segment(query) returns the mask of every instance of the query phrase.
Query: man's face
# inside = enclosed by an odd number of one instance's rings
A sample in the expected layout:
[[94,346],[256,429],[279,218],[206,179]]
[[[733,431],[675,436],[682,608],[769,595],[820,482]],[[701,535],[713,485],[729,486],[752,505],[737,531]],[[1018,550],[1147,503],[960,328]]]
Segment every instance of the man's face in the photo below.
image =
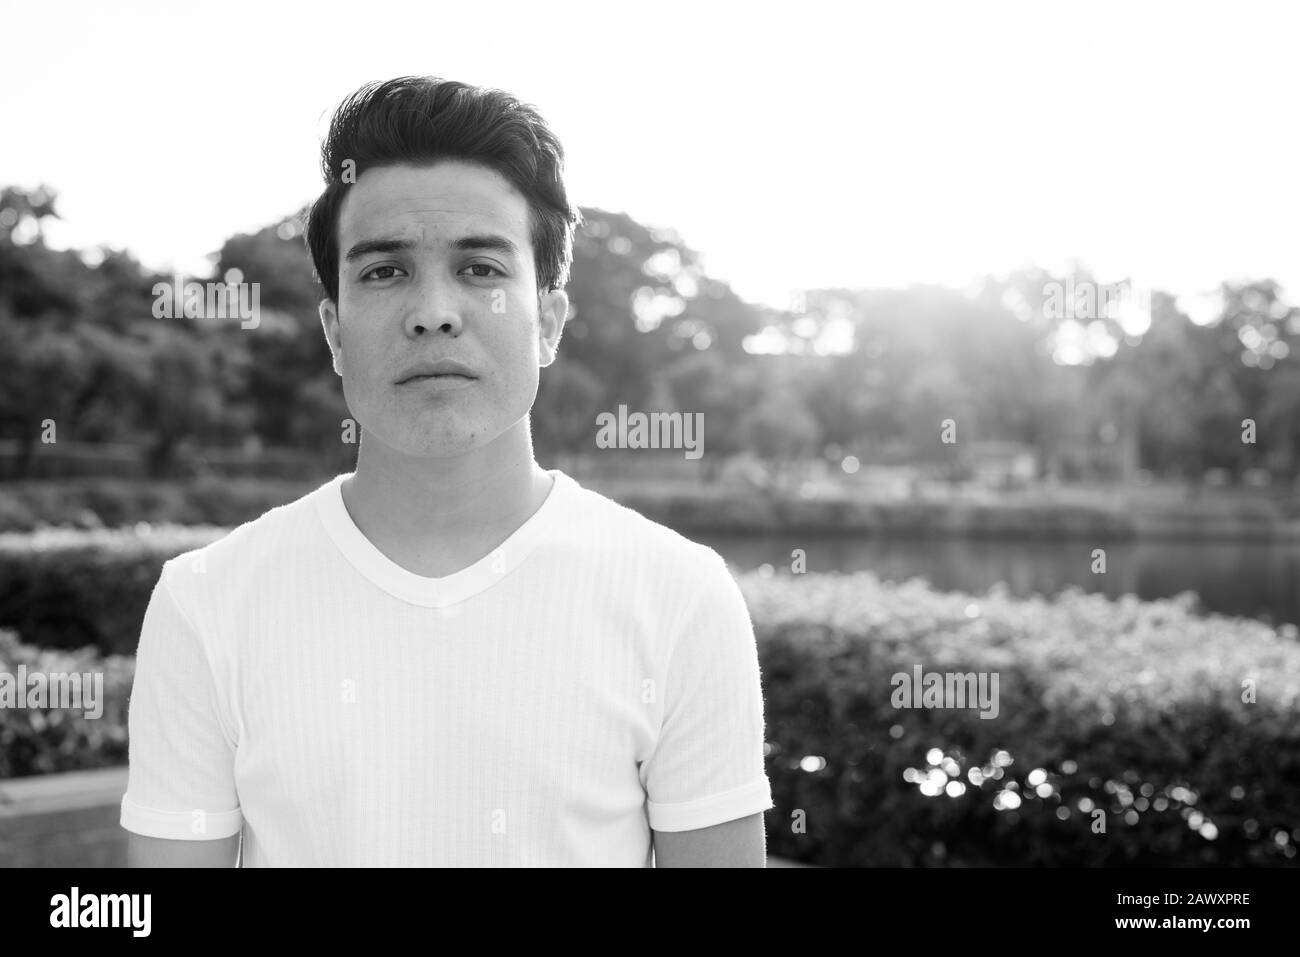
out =
[[[527,428],[526,417],[536,397],[540,368],[552,363],[569,303],[563,290],[538,295],[526,200],[499,173],[477,164],[446,160],[430,167],[386,167],[369,169],[349,188],[337,224],[340,266],[338,303],[322,302],[321,317],[350,410],[365,432],[399,454],[421,457],[454,455],[488,444],[513,427]],[[474,376],[439,375],[403,381],[412,365],[442,360],[458,362]]]

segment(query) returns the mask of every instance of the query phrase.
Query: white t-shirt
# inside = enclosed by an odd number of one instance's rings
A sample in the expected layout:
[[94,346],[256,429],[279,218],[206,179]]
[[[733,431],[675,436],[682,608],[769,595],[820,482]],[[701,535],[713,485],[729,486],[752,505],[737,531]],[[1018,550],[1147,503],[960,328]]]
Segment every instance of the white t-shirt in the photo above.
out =
[[543,505],[499,548],[473,565],[443,578],[418,577],[389,559],[360,532],[343,503],[340,475],[308,494],[165,564],[144,618],[129,712],[129,775],[120,824],[134,833],[167,839],[219,839],[243,832],[243,866],[650,866],[651,832],[701,829],[773,807],[764,765],[764,713],[755,637],[740,590],[719,555],[552,470],[554,485]]

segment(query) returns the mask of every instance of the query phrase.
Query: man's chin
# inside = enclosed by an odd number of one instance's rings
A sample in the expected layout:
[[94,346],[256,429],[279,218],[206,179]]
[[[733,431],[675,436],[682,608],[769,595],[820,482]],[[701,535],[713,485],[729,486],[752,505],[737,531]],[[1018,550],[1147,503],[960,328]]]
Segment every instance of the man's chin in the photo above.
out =
[[438,458],[445,459],[463,457],[497,444],[499,454],[517,446],[526,448],[528,444],[529,421],[526,415],[513,423],[503,427],[499,421],[493,422],[453,420],[451,416],[426,417],[426,421],[418,423],[404,421],[400,429],[386,435],[367,433],[391,456],[421,459]]
[[493,437],[488,431],[457,430],[441,431],[435,434],[410,437],[402,451],[409,456],[424,458],[452,458],[465,456],[480,450],[491,444]]
[[407,450],[407,454],[421,458],[456,458],[471,454],[485,446],[487,442],[472,437],[456,437],[441,441],[420,443]]

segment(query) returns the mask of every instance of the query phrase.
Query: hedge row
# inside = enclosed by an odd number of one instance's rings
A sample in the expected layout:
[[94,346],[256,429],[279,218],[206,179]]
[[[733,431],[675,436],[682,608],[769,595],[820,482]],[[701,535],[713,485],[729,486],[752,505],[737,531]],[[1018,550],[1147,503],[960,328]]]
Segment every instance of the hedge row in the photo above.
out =
[[[758,633],[769,718],[769,763],[776,807],[768,816],[770,853],[821,864],[890,866],[1097,865],[1177,866],[1295,864],[1300,831],[1300,642],[1253,620],[1194,615],[1191,595],[1151,603],[1069,591],[1053,599],[1012,600],[1000,589],[981,596],[936,592],[920,581],[888,586],[863,572],[855,575],[741,577]],[[999,674],[999,716],[985,720],[976,710],[894,708],[892,675],[911,675],[918,664],[926,672]]]
[[127,711],[135,661],[134,656],[102,656],[89,647],[72,652],[42,649],[20,643],[15,632],[0,629],[0,674],[9,675],[18,694],[17,676],[38,673],[48,675],[97,674],[102,676],[102,698],[95,699],[103,708],[98,718],[86,718],[82,710],[59,708],[0,707],[0,779],[122,765],[127,762]]
[[0,533],[0,628],[15,629],[26,643],[49,649],[71,649],[90,646],[102,654],[134,654],[148,602],[164,563],[170,558],[219,538],[227,529],[208,526],[141,526],[110,530],[45,529],[32,533]]

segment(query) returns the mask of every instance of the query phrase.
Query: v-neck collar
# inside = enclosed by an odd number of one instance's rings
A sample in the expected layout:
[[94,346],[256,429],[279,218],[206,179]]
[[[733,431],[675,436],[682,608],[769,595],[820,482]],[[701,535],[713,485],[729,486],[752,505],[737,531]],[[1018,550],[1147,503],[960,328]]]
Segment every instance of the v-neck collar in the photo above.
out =
[[340,474],[317,490],[314,495],[317,512],[327,533],[352,566],[367,579],[394,597],[419,606],[441,608],[456,604],[483,592],[518,568],[533,549],[554,531],[565,508],[579,487],[573,479],[558,469],[546,471],[555,480],[543,504],[495,550],[470,566],[444,577],[434,578],[416,575],[387,557],[357,527],[343,500],[341,486],[353,473]]

